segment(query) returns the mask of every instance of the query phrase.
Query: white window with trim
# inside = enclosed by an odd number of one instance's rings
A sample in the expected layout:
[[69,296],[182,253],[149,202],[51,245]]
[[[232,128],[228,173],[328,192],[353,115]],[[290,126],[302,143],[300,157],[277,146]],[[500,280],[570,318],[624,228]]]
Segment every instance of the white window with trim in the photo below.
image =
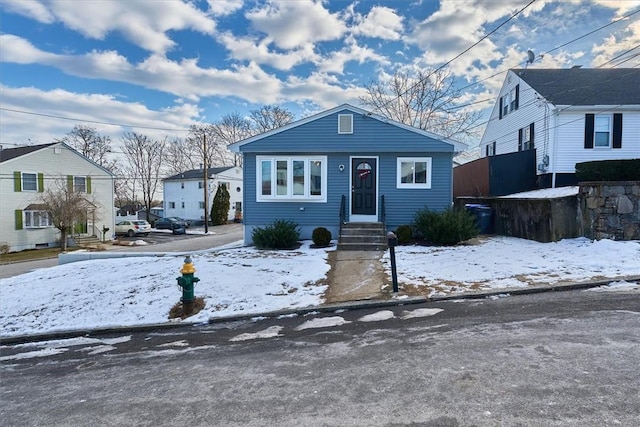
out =
[[43,228],[52,227],[53,225],[48,212],[41,210],[23,210],[24,216],[24,228]]
[[338,134],[353,134],[353,114],[338,114]]
[[24,173],[24,171],[21,175],[22,185],[22,191],[31,191],[36,192],[38,189],[37,174],[35,173]]
[[326,202],[326,194],[327,160],[326,156],[300,157],[279,157],[257,156],[256,160],[257,164],[257,201],[291,201]]
[[594,119],[594,147],[607,148],[611,147],[611,116],[607,115],[596,115]]
[[428,157],[399,157],[397,160],[397,189],[431,189],[432,158]]

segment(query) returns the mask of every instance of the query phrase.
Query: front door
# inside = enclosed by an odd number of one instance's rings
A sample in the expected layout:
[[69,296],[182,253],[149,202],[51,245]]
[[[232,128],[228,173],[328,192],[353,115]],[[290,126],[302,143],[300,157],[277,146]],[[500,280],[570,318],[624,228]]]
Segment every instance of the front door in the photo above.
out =
[[351,209],[351,221],[377,221],[377,158],[351,158],[351,169],[352,173],[351,180],[352,186]]

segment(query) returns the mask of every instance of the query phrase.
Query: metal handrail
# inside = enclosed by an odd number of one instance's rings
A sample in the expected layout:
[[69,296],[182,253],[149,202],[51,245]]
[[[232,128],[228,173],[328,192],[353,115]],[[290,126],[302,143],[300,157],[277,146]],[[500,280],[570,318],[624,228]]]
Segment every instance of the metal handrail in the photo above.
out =
[[386,213],[385,196],[383,195],[381,195],[381,221],[385,230],[386,230]]
[[340,208],[340,212],[339,216],[340,220],[339,230],[340,236],[342,231],[342,227],[345,222],[346,218],[346,196],[342,194]]

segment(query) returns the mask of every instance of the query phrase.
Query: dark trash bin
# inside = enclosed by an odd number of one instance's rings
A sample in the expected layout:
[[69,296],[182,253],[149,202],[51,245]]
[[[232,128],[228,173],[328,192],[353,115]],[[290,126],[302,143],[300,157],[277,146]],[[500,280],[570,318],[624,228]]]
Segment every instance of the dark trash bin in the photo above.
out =
[[475,216],[476,224],[478,226],[480,234],[492,234],[493,232],[494,209],[489,206],[484,205],[480,204],[466,204],[465,208],[469,211]]

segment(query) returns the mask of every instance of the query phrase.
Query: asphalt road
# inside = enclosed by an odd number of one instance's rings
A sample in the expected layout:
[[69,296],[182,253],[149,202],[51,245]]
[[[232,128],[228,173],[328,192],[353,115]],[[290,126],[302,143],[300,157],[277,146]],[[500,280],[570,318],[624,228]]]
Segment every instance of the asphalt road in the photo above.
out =
[[[153,232],[148,236],[140,236],[132,238],[120,237],[121,241],[130,242],[140,239],[146,241],[149,245],[139,246],[128,246],[106,245],[109,252],[184,252],[205,250],[229,244],[243,239],[243,233],[242,224],[233,223],[220,226],[210,227],[208,232],[216,234],[193,234],[175,235],[163,232]],[[58,264],[58,258],[51,258],[0,265],[0,278],[11,277],[37,269],[52,267]],[[189,229],[191,231],[203,231],[202,227]]]
[[409,305],[385,309],[359,310],[198,326],[184,329],[87,338],[0,348],[1,400],[0,415],[3,425],[71,425],[308,426],[637,426],[640,415],[640,294],[636,292],[607,293],[588,291],[570,291],[491,299]]

